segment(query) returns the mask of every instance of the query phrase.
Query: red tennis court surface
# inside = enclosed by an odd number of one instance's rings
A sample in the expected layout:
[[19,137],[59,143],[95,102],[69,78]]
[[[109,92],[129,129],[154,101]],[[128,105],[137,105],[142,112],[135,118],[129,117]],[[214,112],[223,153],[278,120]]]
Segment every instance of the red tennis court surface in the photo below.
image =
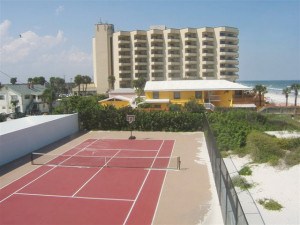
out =
[[[140,168],[75,167],[64,167],[62,162],[60,166],[54,165],[43,165],[30,173],[1,189],[0,196],[0,224],[7,224],[125,224],[151,224],[153,219],[162,187],[163,182],[166,174],[166,170],[151,170]],[[92,156],[131,157],[154,157],[152,164],[154,166],[156,157],[170,157],[172,152],[174,140],[147,140],[89,139],[62,155],[72,156],[67,160],[71,160],[73,156]]]

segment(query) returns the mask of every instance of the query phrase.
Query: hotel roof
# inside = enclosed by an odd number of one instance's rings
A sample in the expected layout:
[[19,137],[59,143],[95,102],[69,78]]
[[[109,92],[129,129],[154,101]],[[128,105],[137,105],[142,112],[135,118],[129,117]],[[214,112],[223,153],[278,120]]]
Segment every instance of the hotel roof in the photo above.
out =
[[225,80],[176,80],[174,81],[149,81],[147,82],[144,90],[147,91],[202,91],[223,90],[252,90],[252,88],[236,83]]

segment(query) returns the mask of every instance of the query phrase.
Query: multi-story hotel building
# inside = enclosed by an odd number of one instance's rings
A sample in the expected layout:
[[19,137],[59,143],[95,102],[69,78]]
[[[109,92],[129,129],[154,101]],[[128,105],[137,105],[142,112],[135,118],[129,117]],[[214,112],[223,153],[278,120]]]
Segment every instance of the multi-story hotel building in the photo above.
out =
[[114,75],[115,79],[114,88],[128,88],[132,86],[132,81],[142,76],[152,81],[191,79],[223,79],[231,81],[238,79],[238,43],[239,41],[238,36],[239,32],[237,28],[229,27],[215,27],[174,29],[163,26],[153,26],[148,30],[122,31],[114,32],[114,26],[111,24],[95,24],[95,36],[93,39],[93,50],[94,80],[98,93],[107,91],[109,88],[109,77]]

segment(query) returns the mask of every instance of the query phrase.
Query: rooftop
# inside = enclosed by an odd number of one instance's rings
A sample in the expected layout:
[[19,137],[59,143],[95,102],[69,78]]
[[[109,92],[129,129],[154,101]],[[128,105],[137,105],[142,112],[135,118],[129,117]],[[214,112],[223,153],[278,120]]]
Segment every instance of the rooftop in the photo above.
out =
[[149,81],[147,82],[144,90],[147,91],[202,91],[223,90],[252,90],[252,88],[236,83],[225,80],[175,80],[173,81]]

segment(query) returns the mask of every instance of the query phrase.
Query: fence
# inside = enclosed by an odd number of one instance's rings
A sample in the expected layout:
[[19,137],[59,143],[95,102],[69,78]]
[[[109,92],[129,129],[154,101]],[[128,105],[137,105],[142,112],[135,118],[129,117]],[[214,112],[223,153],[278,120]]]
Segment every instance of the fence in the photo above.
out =
[[222,213],[224,224],[233,225],[263,224],[265,224],[252,198],[250,193],[247,191],[241,194],[247,198],[246,203],[252,202],[251,207],[252,205],[251,212],[249,210],[249,215],[246,216],[245,212],[239,199],[240,193],[239,197],[234,187],[227,168],[225,163],[217,147],[215,139],[208,123],[207,119],[205,119],[204,124],[205,135],[207,147],[210,158],[213,173]]

